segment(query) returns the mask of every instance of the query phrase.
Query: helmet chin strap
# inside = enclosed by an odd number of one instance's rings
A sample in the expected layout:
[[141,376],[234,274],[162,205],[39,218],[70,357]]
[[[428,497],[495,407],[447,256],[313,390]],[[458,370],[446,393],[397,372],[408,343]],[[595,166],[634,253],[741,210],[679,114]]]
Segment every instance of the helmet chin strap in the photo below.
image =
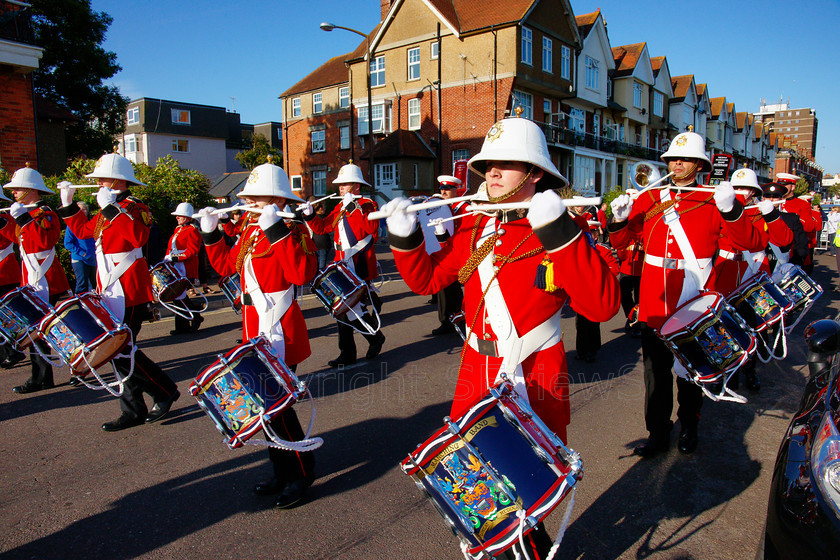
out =
[[493,203],[498,203],[507,200],[518,193],[525,185],[530,178],[532,174],[534,169],[534,165],[531,165],[530,169],[516,187],[507,193],[496,197],[490,196],[488,192],[488,202]]
[[698,166],[698,162],[693,162],[686,170],[683,174],[680,175],[674,174],[674,180],[684,180],[694,174]]

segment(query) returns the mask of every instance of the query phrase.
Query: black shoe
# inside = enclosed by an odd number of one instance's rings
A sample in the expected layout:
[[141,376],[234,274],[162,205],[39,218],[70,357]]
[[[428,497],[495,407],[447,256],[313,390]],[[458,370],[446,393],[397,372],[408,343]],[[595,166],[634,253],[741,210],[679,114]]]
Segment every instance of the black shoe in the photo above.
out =
[[157,421],[164,417],[169,411],[172,405],[180,397],[180,393],[177,389],[167,400],[156,402],[145,418],[145,423],[152,423]]
[[23,384],[19,386],[14,387],[13,390],[14,393],[22,394],[26,394],[36,392],[47,389],[51,389],[55,385],[51,382],[46,382],[41,384],[35,383],[30,379]]
[[745,384],[748,389],[753,392],[758,392],[760,389],[761,383],[756,371],[752,370],[745,373]]
[[456,329],[452,323],[443,323],[438,327],[432,330],[431,333],[433,336],[437,336],[446,334],[455,333]]
[[635,447],[633,451],[634,454],[643,458],[650,458],[662,452],[667,452],[669,448],[669,440],[659,437],[655,437],[651,435],[645,442]]
[[696,450],[698,443],[697,427],[692,428],[683,428],[681,431],[678,442],[678,448],[681,453],[686,454],[691,454]]
[[254,487],[254,494],[261,496],[275,495],[280,493],[285,488],[285,484],[279,482],[276,478],[272,477],[271,479],[257,483]]
[[124,412],[117,420],[104,423],[101,428],[107,432],[114,432],[119,431],[143,424],[143,418],[135,417]]
[[352,365],[356,363],[356,358],[348,358],[340,355],[338,358],[328,361],[328,366],[335,368],[341,365],[345,366]]
[[366,354],[366,359],[372,359],[376,357],[380,354],[382,347],[385,341],[385,337],[380,330],[375,335],[376,338],[370,343],[368,350]]
[[309,485],[305,479],[298,479],[285,485],[283,489],[276,500],[275,507],[279,509],[285,509],[292,508],[303,500],[306,494],[307,489]]
[[13,353],[9,355],[0,363],[0,367],[2,367],[6,369],[10,369],[14,367],[27,356],[23,353],[12,350]]
[[73,375],[75,376],[71,376],[70,380],[68,381],[68,385],[72,387],[78,387],[82,385],[82,382],[80,377]]
[[198,315],[192,322],[190,327],[189,332],[196,332],[202,323],[203,323],[204,319],[201,315]]

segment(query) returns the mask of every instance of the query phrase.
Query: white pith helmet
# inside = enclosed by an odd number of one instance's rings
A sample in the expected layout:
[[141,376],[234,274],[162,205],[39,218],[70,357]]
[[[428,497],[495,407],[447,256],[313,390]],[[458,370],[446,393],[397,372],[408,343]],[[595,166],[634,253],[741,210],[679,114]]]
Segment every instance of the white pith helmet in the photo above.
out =
[[335,180],[331,183],[341,185],[339,184],[357,183],[370,186],[368,182],[365,181],[360,168],[351,162],[341,167]]
[[758,183],[756,174],[754,170],[747,168],[743,168],[736,170],[731,179],[731,183],[734,188],[748,188],[757,191],[760,197],[762,191],[762,187]]
[[471,158],[468,163],[469,168],[475,172],[484,175],[486,171],[486,161],[512,161],[532,164],[559,179],[564,187],[569,185],[568,181],[557,169],[551,160],[548,151],[545,136],[539,126],[531,120],[519,117],[504,118],[492,126],[486,135],[480,152]]
[[[46,187],[43,178],[39,172],[30,168],[27,162],[26,167],[18,169],[13,175],[10,182],[3,186],[5,188],[10,188],[29,189],[46,193],[53,194],[53,191]],[[4,197],[5,201],[10,199]]]
[[702,161],[702,168],[698,172],[707,172],[711,171],[711,162],[705,153],[705,142],[702,136],[696,133],[691,131],[681,133],[672,140],[667,151],[660,156],[661,160],[667,163],[669,158],[694,158]]
[[240,198],[248,196],[262,196],[277,197],[300,202],[305,202],[293,192],[287,175],[281,167],[277,166],[272,163],[273,158],[269,155],[267,163],[258,166],[253,169],[248,178],[245,186],[237,196]]
[[145,184],[136,179],[133,166],[130,160],[116,153],[112,153],[104,155],[97,160],[94,170],[85,176],[89,178],[99,178],[123,180],[130,184],[145,186]]
[[187,202],[179,203],[175,211],[171,213],[171,215],[192,218],[194,212],[194,208],[192,204]]

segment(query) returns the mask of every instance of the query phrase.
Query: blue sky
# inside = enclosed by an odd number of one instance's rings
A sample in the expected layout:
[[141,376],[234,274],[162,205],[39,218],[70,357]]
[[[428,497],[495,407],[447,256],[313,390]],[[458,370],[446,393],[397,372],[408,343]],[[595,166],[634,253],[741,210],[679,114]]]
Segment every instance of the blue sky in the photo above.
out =
[[[104,46],[115,53],[123,70],[111,80],[129,98],[150,97],[226,107],[240,112],[242,121],[251,124],[281,119],[281,107],[277,96],[329,58],[353,50],[362,38],[340,29],[327,34],[318,27],[322,20],[367,32],[380,21],[379,0],[344,2],[333,0],[313,0],[305,4],[284,0],[250,0],[243,2],[212,0],[163,1],[159,0],[92,0],[92,9],[110,14],[114,19]],[[651,56],[666,56],[672,75],[693,74],[699,83],[706,82],[712,97],[725,96],[740,111],[757,112],[762,97],[771,103],[790,100],[791,108],[812,107],[819,121],[816,162],[828,172],[840,174],[840,105],[837,93],[840,71],[835,28],[840,19],[840,1],[828,0],[795,2],[739,0],[733,1],[710,0],[694,4],[658,1],[572,0],[572,8],[577,16],[600,8],[605,17],[612,46],[647,41]],[[689,15],[688,6],[703,10]]]

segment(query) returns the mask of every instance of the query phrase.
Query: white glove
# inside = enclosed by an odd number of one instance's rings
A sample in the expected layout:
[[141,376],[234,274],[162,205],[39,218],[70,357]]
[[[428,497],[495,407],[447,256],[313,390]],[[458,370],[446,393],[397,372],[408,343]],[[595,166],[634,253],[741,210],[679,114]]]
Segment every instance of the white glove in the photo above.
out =
[[18,202],[14,202],[10,207],[10,213],[12,217],[16,219],[21,216],[28,213],[28,211],[24,205]]
[[724,181],[715,187],[714,199],[719,210],[723,213],[729,212],[733,209],[735,200],[735,191],[730,182]]
[[259,227],[264,231],[268,230],[272,226],[282,219],[277,213],[280,210],[276,204],[271,204],[265,206],[258,222]]
[[170,254],[166,254],[164,258],[164,262],[172,262],[172,255]]
[[66,207],[72,204],[74,195],[76,188],[68,181],[62,181],[58,183],[60,200],[61,200],[62,207]]
[[226,212],[219,215],[221,220],[225,220],[229,218],[228,212],[227,214]]
[[775,206],[771,201],[767,200],[762,200],[758,203],[758,207],[762,215],[770,214],[774,210]]
[[554,221],[566,212],[566,207],[561,198],[552,190],[535,193],[531,200],[529,209],[527,213],[527,218],[533,228],[538,228]]
[[436,222],[435,225],[434,232],[436,236],[441,236],[446,234],[447,232],[445,225],[441,222]]
[[98,191],[96,196],[97,204],[103,209],[108,206],[116,202],[116,196],[118,191],[113,190],[107,187],[102,186]]
[[298,205],[298,210],[305,216],[311,216],[314,212],[312,203],[308,201]]
[[342,207],[346,207],[354,201],[354,196],[353,194],[348,192],[343,196],[342,201]]
[[215,209],[212,207],[206,207],[198,212],[199,216],[200,216],[199,223],[202,232],[206,233],[210,233],[217,229],[219,221],[218,215],[212,213]]
[[615,198],[611,203],[612,212],[616,222],[621,222],[628,219],[632,210],[634,200],[628,195],[624,194]]
[[417,212],[405,212],[405,209],[412,204],[411,201],[403,197],[397,197],[383,206],[382,211],[388,214],[386,221],[388,231],[399,237],[407,237],[416,229],[418,222]]

